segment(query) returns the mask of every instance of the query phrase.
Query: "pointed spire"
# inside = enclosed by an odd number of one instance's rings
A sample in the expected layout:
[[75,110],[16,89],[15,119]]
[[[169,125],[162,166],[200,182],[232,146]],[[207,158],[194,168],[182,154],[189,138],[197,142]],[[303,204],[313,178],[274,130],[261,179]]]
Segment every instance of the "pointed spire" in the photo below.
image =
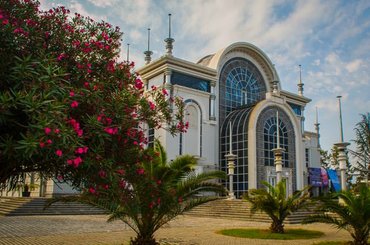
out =
[[320,132],[319,134],[320,127],[319,129],[320,123],[318,121],[318,109],[319,108],[315,107],[316,111],[316,117],[315,124],[314,124],[317,136],[318,137],[317,142],[317,148],[319,149],[321,148],[320,143]]
[[298,95],[303,96],[303,88],[304,84],[302,83],[301,70],[301,65],[299,65],[299,83],[297,84],[298,86]]
[[166,44],[166,55],[171,56],[172,56],[173,44],[174,40],[175,41],[172,37],[171,39],[171,14],[168,14],[169,18],[169,34],[168,38],[167,38],[164,40]]
[[145,56],[145,60],[146,64],[149,64],[151,61],[151,56],[153,53],[154,52],[150,51],[150,28],[146,29],[148,30],[148,46],[147,51],[144,52]]
[[128,42],[127,47],[127,64],[129,61],[129,45],[130,45]]

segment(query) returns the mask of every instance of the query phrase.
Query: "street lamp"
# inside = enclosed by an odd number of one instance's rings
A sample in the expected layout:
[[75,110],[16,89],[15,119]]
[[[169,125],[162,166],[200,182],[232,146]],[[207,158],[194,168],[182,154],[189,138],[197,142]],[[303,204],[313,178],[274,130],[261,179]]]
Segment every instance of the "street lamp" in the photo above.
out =
[[351,144],[347,142],[343,142],[343,127],[342,120],[341,101],[341,97],[343,96],[337,96],[338,100],[339,110],[340,132],[340,142],[335,144],[333,144],[337,147],[338,151],[338,157],[337,157],[339,164],[341,183],[341,188],[343,191],[347,190],[346,179],[347,160],[347,156],[346,151],[347,153],[347,146]]

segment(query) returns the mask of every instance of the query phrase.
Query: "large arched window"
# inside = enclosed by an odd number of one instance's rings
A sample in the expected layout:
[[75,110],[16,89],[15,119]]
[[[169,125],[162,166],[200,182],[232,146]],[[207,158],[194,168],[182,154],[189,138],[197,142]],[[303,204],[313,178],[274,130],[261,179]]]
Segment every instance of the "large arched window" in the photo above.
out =
[[243,58],[233,58],[226,63],[221,70],[219,84],[219,112],[220,134],[219,148],[220,150],[220,169],[227,172],[227,165],[225,156],[228,152],[230,134],[229,128],[231,122],[232,130],[233,154],[237,155],[235,162],[234,188],[236,196],[239,197],[248,189],[248,124],[249,116],[255,104],[265,98],[266,86],[262,76],[260,72],[252,62]]
[[291,122],[289,117],[284,110],[276,106],[269,106],[260,113],[257,120],[256,133],[257,149],[256,147],[257,159],[257,188],[262,188],[262,181],[268,181],[268,169],[274,169],[274,154],[272,150],[277,147],[277,127],[276,112],[279,111],[279,131],[280,147],[284,148],[283,159],[283,167],[291,169],[293,184],[292,189],[296,190],[296,175],[295,173],[296,165],[295,134],[292,122]]
[[221,72],[220,79],[220,123],[222,124],[227,115],[233,110],[242,106],[250,106],[265,98],[266,86],[261,73],[253,63],[243,58],[235,58],[228,61],[224,66]]

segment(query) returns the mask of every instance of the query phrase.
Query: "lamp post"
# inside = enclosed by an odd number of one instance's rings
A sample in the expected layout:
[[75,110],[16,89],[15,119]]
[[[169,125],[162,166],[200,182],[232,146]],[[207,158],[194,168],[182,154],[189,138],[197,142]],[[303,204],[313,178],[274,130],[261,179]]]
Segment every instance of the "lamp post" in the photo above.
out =
[[228,194],[229,198],[227,199],[231,200],[235,199],[235,197],[233,189],[233,178],[235,166],[234,162],[237,156],[232,153],[232,125],[230,120],[229,133],[229,152],[225,157],[227,161],[228,172],[229,180],[229,192]]
[[343,191],[347,190],[346,179],[347,160],[347,156],[346,151],[347,153],[347,146],[351,144],[347,142],[342,142],[344,141],[343,132],[342,116],[341,105],[341,97],[343,96],[337,96],[338,100],[339,110],[340,132],[340,142],[335,144],[333,144],[337,147],[338,151],[338,157],[337,157],[339,164],[340,174],[341,184],[341,188]]
[[277,147],[271,150],[274,152],[274,161],[276,170],[277,182],[278,184],[282,179],[282,157],[284,150],[284,149],[280,147],[280,142],[279,123],[279,114],[277,110],[276,115],[276,125],[277,133],[276,131],[277,139]]

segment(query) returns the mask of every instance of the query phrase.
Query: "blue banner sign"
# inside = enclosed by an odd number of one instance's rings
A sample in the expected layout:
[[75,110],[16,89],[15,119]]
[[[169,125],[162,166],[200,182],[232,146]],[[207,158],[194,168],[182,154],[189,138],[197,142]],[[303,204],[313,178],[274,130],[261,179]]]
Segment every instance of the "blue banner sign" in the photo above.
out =
[[330,179],[333,187],[335,191],[339,192],[340,190],[341,192],[341,187],[336,170],[332,169],[328,169],[327,172]]
[[309,178],[310,184],[311,186],[320,187],[322,186],[321,172],[321,168],[308,168],[309,174]]

